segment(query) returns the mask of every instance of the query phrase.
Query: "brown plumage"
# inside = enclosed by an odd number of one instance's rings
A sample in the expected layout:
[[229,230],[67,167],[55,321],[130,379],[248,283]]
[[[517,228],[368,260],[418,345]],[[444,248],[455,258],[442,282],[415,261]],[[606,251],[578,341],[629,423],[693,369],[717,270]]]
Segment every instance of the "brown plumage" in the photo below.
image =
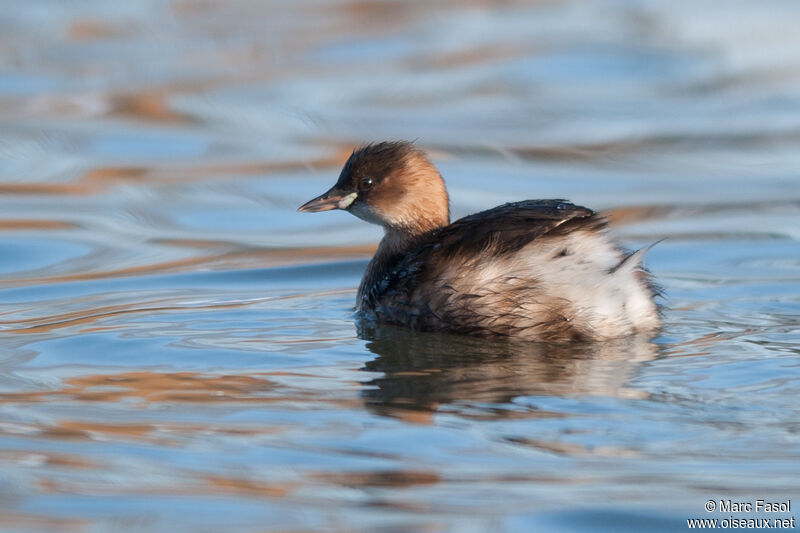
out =
[[447,192],[440,174],[422,151],[407,142],[387,142],[363,146],[352,153],[333,188],[298,209],[311,212],[339,208],[385,228],[385,236],[364,275],[358,293],[357,309],[368,318],[421,330],[521,338],[546,341],[599,340],[637,333],[654,333],[660,325],[659,313],[653,299],[655,292],[648,273],[638,265],[644,252],[626,255],[608,236],[605,220],[589,209],[561,200],[529,200],[502,205],[450,223]]

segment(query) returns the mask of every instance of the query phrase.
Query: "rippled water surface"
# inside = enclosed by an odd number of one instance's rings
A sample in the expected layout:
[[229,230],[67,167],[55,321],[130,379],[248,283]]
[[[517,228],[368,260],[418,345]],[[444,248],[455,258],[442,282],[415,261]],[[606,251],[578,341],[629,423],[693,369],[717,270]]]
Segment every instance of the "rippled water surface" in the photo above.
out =
[[[786,1],[417,2],[75,1],[5,2],[0,29],[0,528],[10,531],[668,531],[685,529],[685,517],[727,517],[702,510],[709,498],[800,500],[800,15],[800,3]],[[615,231],[630,248],[667,238],[649,253],[648,264],[666,290],[666,328],[656,340],[630,339],[601,345],[553,346],[454,337],[355,324],[352,314],[355,288],[381,232],[344,213],[298,214],[294,208],[329,187],[354,143],[408,137],[430,152],[447,180],[456,217],[519,198],[563,197],[609,212]]]

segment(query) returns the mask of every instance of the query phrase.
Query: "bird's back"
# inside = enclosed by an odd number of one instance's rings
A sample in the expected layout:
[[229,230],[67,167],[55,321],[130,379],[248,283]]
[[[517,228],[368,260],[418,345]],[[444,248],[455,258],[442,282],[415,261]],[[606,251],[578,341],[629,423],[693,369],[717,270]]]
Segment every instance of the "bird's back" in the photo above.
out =
[[359,309],[382,322],[395,323],[421,330],[523,338],[546,341],[597,340],[657,330],[660,321],[649,276],[639,265],[640,257],[624,253],[608,236],[604,219],[591,210],[562,200],[537,200],[511,203],[463,218],[447,226],[425,234],[399,253],[376,258],[370,265],[359,293]]

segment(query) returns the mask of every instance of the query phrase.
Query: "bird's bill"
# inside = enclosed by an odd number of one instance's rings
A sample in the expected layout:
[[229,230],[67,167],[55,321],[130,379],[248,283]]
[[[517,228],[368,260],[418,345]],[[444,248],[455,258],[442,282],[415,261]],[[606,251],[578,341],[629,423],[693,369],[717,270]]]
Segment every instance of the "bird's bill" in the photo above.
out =
[[357,197],[357,193],[353,192],[349,193],[339,190],[334,187],[325,193],[309,201],[298,208],[298,212],[318,212],[336,209],[347,209]]

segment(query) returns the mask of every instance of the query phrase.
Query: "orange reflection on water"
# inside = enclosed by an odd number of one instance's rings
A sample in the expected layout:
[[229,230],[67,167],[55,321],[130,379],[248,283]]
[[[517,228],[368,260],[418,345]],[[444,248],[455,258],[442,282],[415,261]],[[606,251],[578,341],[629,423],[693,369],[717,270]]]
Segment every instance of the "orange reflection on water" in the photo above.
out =
[[75,480],[44,477],[37,480],[37,489],[43,493],[75,494],[75,493],[104,495],[123,494],[127,496],[139,494],[145,495],[198,496],[226,493],[230,495],[271,499],[280,499],[285,497],[298,487],[296,483],[284,482],[269,482],[230,476],[197,474],[190,471],[172,481],[144,482],[140,485],[124,486],[100,482],[95,479],[89,478]]
[[44,230],[51,230],[74,229],[78,226],[74,224],[55,220],[33,219],[0,219],[0,231]]
[[424,470],[390,470],[385,471],[341,472],[328,472],[315,474],[314,478],[328,483],[350,487],[406,487],[435,484],[441,481],[441,477],[436,472]]
[[88,41],[109,38],[123,34],[122,28],[111,24],[106,21],[95,19],[75,19],[70,22],[67,30],[70,40],[77,41]]
[[[201,267],[206,270],[233,270],[309,263],[316,260],[327,262],[335,260],[363,258],[370,256],[376,248],[375,244],[346,246],[269,249],[251,249],[231,251],[122,268],[27,278],[21,277],[4,280],[4,286],[24,286],[134,276],[191,271]],[[184,240],[177,241],[173,240],[164,242],[195,248],[202,247],[202,241]],[[226,243],[217,242],[217,246],[234,246]]]
[[[35,195],[88,195],[99,194],[118,184],[133,182],[153,183],[157,184],[194,182],[221,178],[232,179],[238,176],[254,176],[293,172],[305,172],[314,168],[335,168],[341,165],[350,154],[352,146],[335,148],[330,154],[299,160],[277,161],[257,161],[160,166],[98,166],[83,173],[73,181],[65,182],[0,182],[0,194]],[[136,95],[118,99],[121,113],[136,112],[140,113],[158,114],[158,103]],[[163,113],[173,113],[164,109]],[[179,120],[173,116],[172,121]]]
[[112,100],[112,110],[111,115],[116,115],[127,118],[167,124],[187,124],[197,122],[194,117],[178,112],[171,108],[169,101],[170,94],[164,91],[149,91],[143,92],[117,95]]
[[98,468],[100,464],[80,456],[48,451],[20,450],[0,450],[0,461],[4,462],[8,461],[33,466],[39,466],[80,469],[91,469]]
[[208,488],[216,492],[224,492],[239,495],[272,498],[282,498],[289,494],[295,487],[295,485],[286,483],[277,484],[247,479],[225,476],[207,476],[203,479],[212,486]]
[[86,402],[116,402],[131,398],[149,402],[251,402],[276,401],[282,398],[264,398],[263,393],[273,390],[275,385],[264,377],[249,375],[214,375],[189,372],[164,373],[148,371],[107,374],[82,375],[66,379],[64,388],[54,390],[8,393],[0,394],[0,403],[43,402],[52,400]]
[[[26,334],[42,333],[77,325],[86,324],[93,324],[101,320],[126,314],[137,313],[150,313],[184,309],[183,307],[172,305],[159,305],[159,300],[149,302],[141,302],[131,305],[119,305],[105,306],[33,318],[9,321],[0,321],[0,325],[18,326],[3,331],[7,333]],[[195,306],[194,309],[204,308],[223,309],[245,306],[245,303],[231,303],[229,304],[217,304],[206,306]]]
[[10,531],[14,530],[19,531],[59,531],[66,532],[84,532],[89,530],[92,525],[92,520],[79,518],[75,518],[60,516],[48,516],[40,513],[34,514],[26,513],[4,512],[0,512],[0,523]]

